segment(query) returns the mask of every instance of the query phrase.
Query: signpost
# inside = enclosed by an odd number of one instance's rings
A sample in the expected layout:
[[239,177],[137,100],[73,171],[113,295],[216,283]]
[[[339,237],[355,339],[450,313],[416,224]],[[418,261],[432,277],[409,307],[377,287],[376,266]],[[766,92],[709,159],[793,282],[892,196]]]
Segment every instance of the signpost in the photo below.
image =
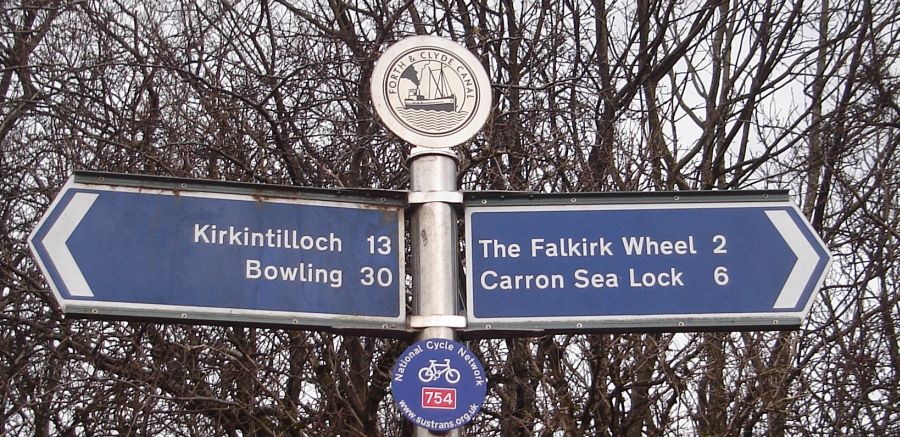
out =
[[509,330],[680,330],[749,328],[796,329],[809,309],[831,260],[827,249],[784,192],[713,193],[695,192],[616,196],[581,196],[504,195],[505,201],[483,193],[467,203],[466,220],[468,327],[470,331]]
[[64,312],[89,316],[314,326],[355,329],[405,329],[405,301],[403,200],[392,192],[365,192],[371,197],[327,190],[300,190],[238,184],[79,174],[67,183],[31,236],[30,244]]
[[[96,317],[249,323],[357,330],[372,332],[419,330],[418,341],[403,352],[392,371],[392,392],[399,411],[417,426],[416,436],[455,436],[481,409],[487,386],[484,368],[467,348],[454,340],[460,330],[482,337],[501,331],[537,332],[768,329],[797,328],[807,313],[832,259],[826,248],[785,192],[722,192],[549,194],[476,192],[465,197],[457,188],[458,157],[450,148],[466,141],[481,129],[491,110],[491,84],[478,59],[464,48],[441,38],[420,36],[404,39],[388,48],[374,67],[371,84],[372,104],[387,128],[415,146],[409,156],[410,192],[308,189],[82,173],[69,180],[28,240],[61,308],[68,314]],[[459,316],[457,210],[465,204],[467,316]],[[405,295],[404,208],[411,209],[413,312],[407,321]]]
[[[415,313],[410,319],[410,328],[421,329],[419,339],[456,339],[456,330],[465,326],[465,319],[457,314],[458,278],[458,250],[456,206],[462,203],[463,197],[457,186],[458,157],[450,148],[468,140],[479,131],[489,116],[492,104],[491,83],[479,60],[465,48],[449,40],[428,36],[418,36],[404,39],[390,46],[381,56],[374,67],[370,84],[373,106],[387,128],[414,146],[409,158],[411,192],[409,202],[412,212],[410,236],[413,262],[413,305]],[[453,421],[452,428],[440,428],[439,433],[448,437],[459,436],[457,429],[473,418],[470,414],[465,420]],[[431,436],[436,429],[417,423],[416,436]],[[402,411],[405,405],[398,403]]]

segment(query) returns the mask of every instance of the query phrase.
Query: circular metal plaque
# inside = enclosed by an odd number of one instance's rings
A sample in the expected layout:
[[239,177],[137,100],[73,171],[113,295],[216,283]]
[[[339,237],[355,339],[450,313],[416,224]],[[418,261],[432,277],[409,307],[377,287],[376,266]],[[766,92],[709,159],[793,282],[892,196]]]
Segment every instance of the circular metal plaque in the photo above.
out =
[[404,39],[389,47],[376,63],[371,82],[372,100],[377,113],[388,128],[400,137],[414,145],[433,148],[448,148],[462,143],[474,136],[482,127],[490,113],[491,103],[491,89],[488,77],[475,55],[453,41],[431,36],[417,36]]
[[398,409],[409,421],[418,426],[440,433],[464,426],[476,416],[482,407],[486,395],[487,381],[484,368],[475,355],[462,344],[448,339],[434,338],[416,342],[405,350],[391,370],[391,388],[394,400]]

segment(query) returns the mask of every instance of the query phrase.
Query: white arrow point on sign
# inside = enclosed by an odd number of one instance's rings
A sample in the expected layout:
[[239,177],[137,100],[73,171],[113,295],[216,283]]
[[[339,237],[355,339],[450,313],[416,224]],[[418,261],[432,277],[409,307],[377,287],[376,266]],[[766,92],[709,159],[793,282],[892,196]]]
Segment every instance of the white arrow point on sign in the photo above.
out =
[[779,210],[765,212],[768,217],[797,258],[795,263],[773,307],[777,309],[788,309],[795,308],[820,259],[813,246],[791,218],[787,211]]
[[81,297],[93,297],[94,295],[70,251],[66,243],[68,239],[96,200],[99,194],[89,193],[76,193],[55,222],[42,241],[53,264],[56,268],[70,295]]

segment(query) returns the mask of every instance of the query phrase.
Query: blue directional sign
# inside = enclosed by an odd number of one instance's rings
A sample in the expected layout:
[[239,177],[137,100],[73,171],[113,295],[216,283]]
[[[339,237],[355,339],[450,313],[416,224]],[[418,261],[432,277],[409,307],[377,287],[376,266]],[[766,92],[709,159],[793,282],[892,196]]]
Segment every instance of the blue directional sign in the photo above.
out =
[[218,191],[198,191],[196,184],[152,184],[152,189],[128,179],[129,185],[113,185],[88,176],[70,179],[32,234],[29,243],[61,307],[67,313],[104,317],[110,316],[357,328],[404,329],[405,320],[404,288],[403,202],[359,202],[319,190],[312,194],[295,191],[268,192],[224,184],[210,184]]
[[566,198],[564,204],[535,200],[515,203],[483,200],[466,204],[467,289],[469,330],[507,329],[511,330],[640,329],[763,328],[784,329],[798,326],[808,311],[829,266],[832,256],[785,192],[777,196],[767,191],[764,195],[708,196],[684,193],[660,200],[659,196],[605,199]]
[[398,359],[391,372],[391,388],[395,404],[401,413],[415,425],[434,431],[443,432],[463,426],[473,419],[481,408],[487,391],[487,380],[483,367],[477,357],[461,343],[446,339],[435,338],[417,342],[407,348]]

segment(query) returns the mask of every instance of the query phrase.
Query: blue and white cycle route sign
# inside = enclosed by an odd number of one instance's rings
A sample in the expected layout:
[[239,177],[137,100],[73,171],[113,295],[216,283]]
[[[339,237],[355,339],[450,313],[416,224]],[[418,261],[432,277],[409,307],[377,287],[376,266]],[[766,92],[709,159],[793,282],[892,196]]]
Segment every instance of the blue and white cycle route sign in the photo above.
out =
[[365,329],[405,329],[403,202],[365,203],[357,197],[326,190],[309,190],[185,180],[180,183],[119,175],[103,178],[75,175],[62,190],[30,237],[31,248],[64,312],[88,317],[162,319]]
[[808,312],[831,262],[831,254],[785,192],[711,193],[696,192],[647,196],[549,199],[483,200],[466,204],[467,285],[467,313],[470,331],[509,330],[613,330],[770,329],[797,328]]
[[416,342],[403,352],[391,370],[391,385],[394,401],[401,413],[416,426],[439,432],[447,431],[463,426],[473,419],[481,408],[486,395],[487,381],[484,369],[478,359],[462,344],[451,340],[435,338]]

